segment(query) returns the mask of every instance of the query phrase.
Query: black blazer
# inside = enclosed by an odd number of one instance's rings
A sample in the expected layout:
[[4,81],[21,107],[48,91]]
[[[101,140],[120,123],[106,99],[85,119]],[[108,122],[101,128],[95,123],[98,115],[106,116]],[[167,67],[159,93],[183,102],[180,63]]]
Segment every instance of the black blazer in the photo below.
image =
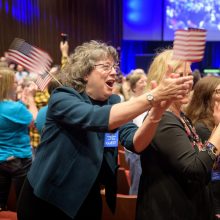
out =
[[[117,157],[117,148],[104,149],[104,133],[109,132],[108,128],[110,111],[113,104],[120,102],[120,98],[116,95],[112,95],[106,102],[102,103],[93,101],[84,93],[80,94],[72,88],[66,88],[62,87],[55,90],[51,96],[49,102],[45,128],[42,135],[42,141],[37,151],[36,157],[28,175],[28,179],[34,190],[35,195],[58,207],[73,219],[81,205],[87,196],[97,177],[100,171],[104,156],[110,171],[106,181],[108,189],[114,194],[116,193],[116,183]],[[129,122],[127,127],[125,126],[119,131],[124,138],[123,131],[127,131],[128,127],[132,127],[132,134],[137,128]],[[128,145],[132,148],[133,142],[129,140]],[[131,134],[129,137],[134,138]]]

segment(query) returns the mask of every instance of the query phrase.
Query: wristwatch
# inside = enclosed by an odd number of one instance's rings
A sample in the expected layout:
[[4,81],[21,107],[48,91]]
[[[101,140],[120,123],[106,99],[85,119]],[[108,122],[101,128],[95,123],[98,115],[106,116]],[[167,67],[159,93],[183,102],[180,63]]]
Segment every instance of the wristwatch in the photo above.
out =
[[146,97],[148,102],[149,102],[152,108],[154,101],[154,96],[150,93],[148,93]]

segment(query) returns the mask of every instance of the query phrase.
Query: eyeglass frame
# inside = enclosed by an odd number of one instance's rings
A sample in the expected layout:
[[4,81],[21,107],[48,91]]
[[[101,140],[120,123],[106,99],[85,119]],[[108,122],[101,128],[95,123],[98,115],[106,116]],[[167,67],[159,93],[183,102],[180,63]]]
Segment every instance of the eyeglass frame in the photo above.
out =
[[[119,63],[113,64],[113,65],[101,63],[99,64],[95,64],[94,67],[101,66],[102,67],[104,72],[109,73],[113,70],[112,69],[113,67],[116,72],[117,73],[121,72],[120,71]],[[104,68],[108,68],[110,70],[105,70]]]
[[215,89],[214,91],[216,94],[220,94],[220,87],[219,89]]

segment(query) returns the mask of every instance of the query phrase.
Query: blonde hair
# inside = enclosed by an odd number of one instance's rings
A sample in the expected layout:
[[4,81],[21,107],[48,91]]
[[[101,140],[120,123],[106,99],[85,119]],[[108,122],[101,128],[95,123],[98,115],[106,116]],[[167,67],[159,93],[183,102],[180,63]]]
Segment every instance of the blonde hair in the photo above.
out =
[[150,90],[151,88],[151,81],[157,81],[155,82],[159,85],[166,75],[166,74],[168,70],[168,66],[172,67],[173,71],[173,72],[182,65],[183,65],[184,62],[179,60],[174,60],[173,57],[173,50],[171,49],[165,49],[161,51],[158,51],[149,68],[149,70],[147,76],[147,90]]
[[13,86],[14,86],[15,78],[15,74],[13,70],[7,67],[1,67],[0,70],[0,101],[4,100],[5,99],[9,98],[9,95],[12,90]]
[[5,61],[0,61],[0,68],[2,68],[5,67],[3,68],[8,67],[8,63]]

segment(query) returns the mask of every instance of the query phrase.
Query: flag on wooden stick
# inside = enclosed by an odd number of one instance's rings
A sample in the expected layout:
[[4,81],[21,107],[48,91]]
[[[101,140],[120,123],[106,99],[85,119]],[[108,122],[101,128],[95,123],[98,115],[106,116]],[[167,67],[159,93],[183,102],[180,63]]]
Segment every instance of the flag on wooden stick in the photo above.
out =
[[174,53],[173,55],[173,59],[181,60],[185,61],[194,62],[198,62],[202,60],[203,59],[205,46],[206,40],[206,35],[207,31],[203,29],[198,29],[190,28],[187,30],[178,30],[175,32],[175,36],[173,46]]
[[56,81],[60,86],[62,86],[61,82],[57,79],[55,75],[59,72],[59,67],[57,66],[53,66],[50,70],[50,71],[43,74],[39,74],[36,81],[35,82],[35,83],[41,91],[44,91],[45,89],[52,79]]
[[35,82],[35,83],[41,91],[44,91],[48,84],[49,84],[53,77],[47,72],[43,73],[45,74],[39,74],[36,81]]
[[15,38],[10,46],[9,50],[6,53],[6,58],[16,63],[25,67],[28,71],[39,74],[44,74],[44,73],[49,71],[52,60],[48,53],[45,52],[40,49],[29,44],[22,39],[16,38]]

